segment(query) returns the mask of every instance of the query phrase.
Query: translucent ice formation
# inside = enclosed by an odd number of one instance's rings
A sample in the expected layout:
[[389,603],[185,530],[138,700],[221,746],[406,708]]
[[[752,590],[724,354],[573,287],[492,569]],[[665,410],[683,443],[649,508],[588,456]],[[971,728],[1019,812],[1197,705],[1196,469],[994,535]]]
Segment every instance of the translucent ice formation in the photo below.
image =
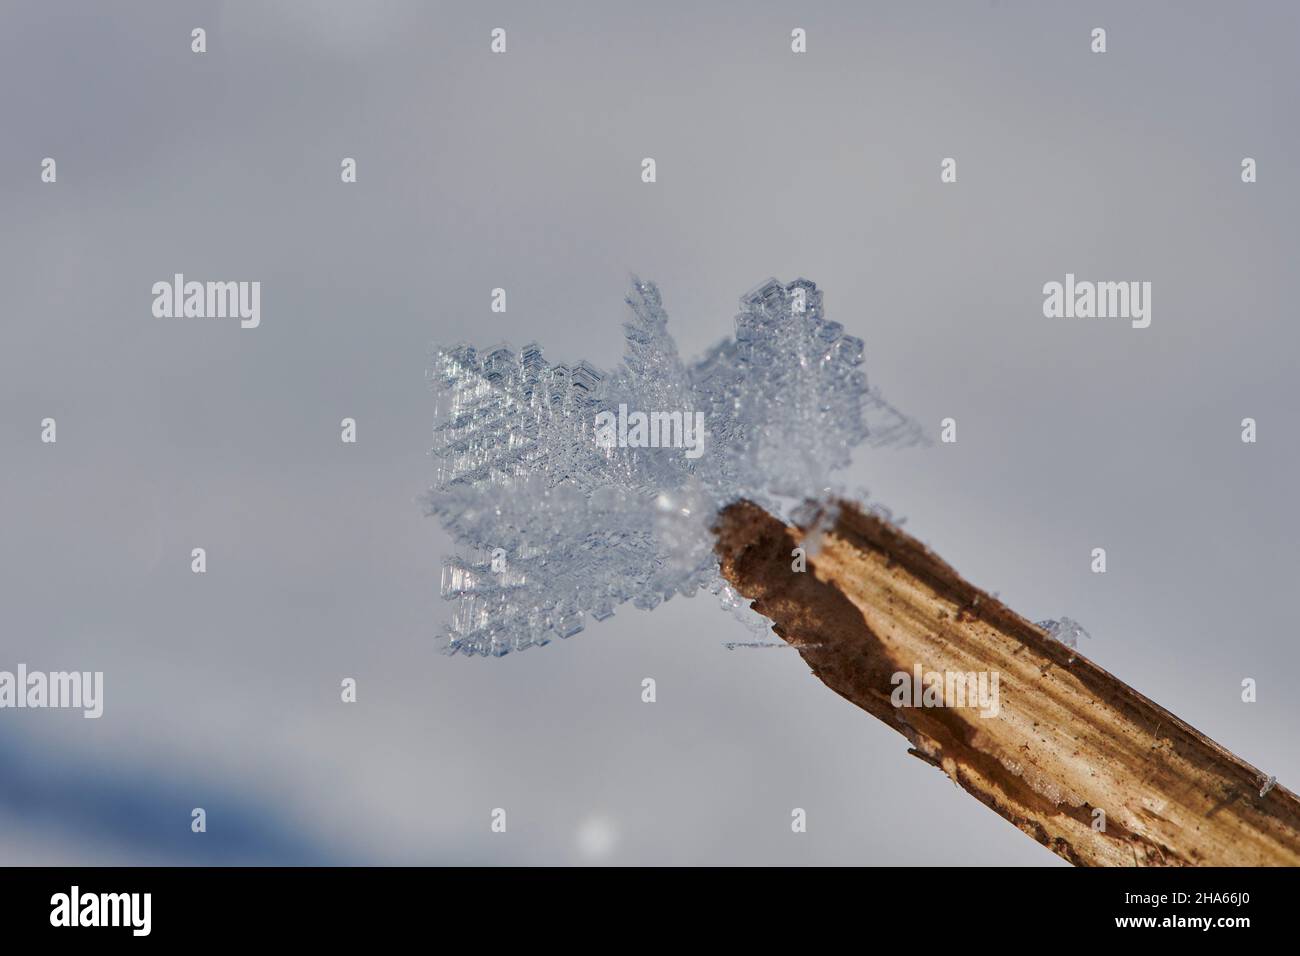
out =
[[847,464],[854,445],[907,445],[923,440],[920,429],[868,386],[862,366],[863,343],[823,316],[821,291],[804,278],[784,286],[774,278],[741,299],[735,334],[688,367],[679,357],[656,286],[633,279],[624,363],[607,375],[586,363],[550,365],[534,343],[517,354],[502,346],[480,353],[469,346],[435,350],[430,376],[439,401],[433,455],[437,464],[436,482],[425,498],[426,510],[472,551],[445,562],[441,593],[456,605],[446,633],[448,651],[497,656],[581,631],[586,614],[603,621],[624,601],[648,609],[669,598],[707,588],[738,616],[760,620],[719,575],[709,527],[718,509],[743,496],[773,508],[771,495],[801,499],[825,493],[830,472]]
[[1064,644],[1073,650],[1078,648],[1078,637],[1090,638],[1090,634],[1076,621],[1068,617],[1063,617],[1058,620],[1052,619],[1036,622],[1036,626],[1046,631],[1048,635]]

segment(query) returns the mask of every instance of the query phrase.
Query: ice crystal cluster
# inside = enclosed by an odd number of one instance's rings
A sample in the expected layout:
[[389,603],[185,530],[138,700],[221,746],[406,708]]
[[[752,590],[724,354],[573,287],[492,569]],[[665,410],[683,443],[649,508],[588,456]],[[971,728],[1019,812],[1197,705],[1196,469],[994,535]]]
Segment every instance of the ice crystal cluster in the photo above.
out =
[[[1091,636],[1078,622],[1068,617],[1058,619],[1050,619],[1036,622],[1036,626],[1044,630],[1049,636],[1070,648],[1072,652],[1078,649],[1078,637],[1090,638]],[[1070,658],[1071,663],[1074,659],[1073,653]]]
[[[535,343],[516,353],[502,346],[481,352],[466,346],[434,350],[430,376],[438,401],[434,440],[436,482],[425,498],[426,507],[469,552],[444,564],[441,593],[455,605],[446,634],[448,652],[498,656],[582,631],[587,615],[603,621],[624,601],[648,609],[673,596],[708,589],[739,616],[752,613],[719,575],[709,526],[720,507],[743,497],[771,506],[774,496],[802,499],[825,493],[830,472],[846,465],[856,444],[910,444],[923,439],[918,428],[869,386],[863,368],[863,343],[823,316],[822,294],[811,281],[768,282],[742,298],[734,335],[688,366],[679,357],[656,286],[633,279],[624,362],[608,374],[587,363],[550,364]],[[703,437],[698,442],[683,441],[698,413],[702,413]],[[647,432],[634,421],[638,412],[658,425]]]

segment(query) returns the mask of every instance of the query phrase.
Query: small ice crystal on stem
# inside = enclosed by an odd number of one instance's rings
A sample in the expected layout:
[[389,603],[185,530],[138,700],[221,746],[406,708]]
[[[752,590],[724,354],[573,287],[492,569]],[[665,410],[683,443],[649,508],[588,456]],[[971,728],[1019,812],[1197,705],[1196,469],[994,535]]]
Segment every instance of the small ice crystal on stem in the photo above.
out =
[[[442,595],[456,604],[446,634],[448,652],[498,656],[582,631],[587,614],[602,621],[624,602],[649,609],[677,594],[690,596],[703,587],[756,630],[766,624],[719,576],[710,527],[718,509],[742,497],[772,508],[775,495],[803,499],[824,493],[832,471],[844,467],[858,444],[905,446],[925,441],[920,428],[868,385],[863,367],[863,343],[823,316],[822,293],[805,278],[783,285],[774,278],[742,298],[734,335],[688,367],[679,357],[657,287],[633,278],[624,362],[609,374],[585,362],[550,365],[536,343],[516,353],[502,345],[480,352],[469,346],[434,349],[430,376],[438,401],[433,450],[437,476],[424,504],[469,551],[444,565]],[[692,434],[692,423],[703,420],[703,435]]]
[[[1048,635],[1069,647],[1072,651],[1077,649],[1079,637],[1090,638],[1090,634],[1077,622],[1068,617],[1063,617],[1058,620],[1052,619],[1036,622],[1036,626],[1046,631]],[[1074,659],[1073,653],[1070,658],[1071,663]]]

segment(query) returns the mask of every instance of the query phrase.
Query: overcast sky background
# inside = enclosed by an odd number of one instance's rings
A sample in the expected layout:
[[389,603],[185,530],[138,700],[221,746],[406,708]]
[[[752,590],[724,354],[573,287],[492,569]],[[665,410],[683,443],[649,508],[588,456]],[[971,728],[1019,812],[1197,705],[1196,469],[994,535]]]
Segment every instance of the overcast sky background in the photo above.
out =
[[[825,689],[792,651],[725,651],[748,633],[704,596],[617,615],[564,643],[487,662],[437,654],[439,564],[452,545],[415,502],[432,478],[425,352],[431,342],[542,342],[550,359],[617,364],[628,272],[658,281],[685,357],[730,334],[738,296],[769,277],[808,276],[825,290],[826,313],[866,340],[868,376],[935,434],[943,416],[958,419],[958,444],[859,454],[843,482],[865,486],[962,573],[1032,619],[1071,615],[1093,633],[1083,652],[1288,787],[1299,783],[1295,574],[1300,562],[1295,313],[1300,7],[1289,3],[362,3],[8,3],[0,7],[0,296],[0,581],[0,668],[103,670],[106,714],[0,710],[0,864],[146,862],[1061,864],[905,750],[906,741]],[[1153,282],[1152,324],[1043,318],[1041,286],[1070,271],[1083,278]],[[262,281],[262,324],[153,318],[151,285],[177,272],[196,279]],[[1108,29],[1109,53],[1088,52],[1092,27]],[[508,30],[508,54],[489,54],[490,29]],[[359,183],[338,181],[343,156],[358,159]],[[1109,573],[1089,573],[1090,550],[1107,548]],[[1240,182],[1241,157],[1258,159],[1259,183]],[[208,810],[208,833],[190,834],[190,808]],[[338,441],[343,416],[358,420],[358,444]],[[1244,416],[1259,420],[1258,444],[1238,440]],[[944,156],[958,159],[958,183],[938,182]],[[207,548],[208,573],[190,573],[190,549]],[[490,833],[491,808],[508,809],[508,833]],[[790,833],[790,808],[807,809],[808,833]],[[359,703],[340,703],[339,681],[358,680]],[[808,54],[789,52],[793,27],[808,30]],[[58,419],[58,444],[39,442],[44,417]],[[1259,680],[1258,703],[1240,702],[1242,678]],[[58,160],[58,184],[39,181],[44,156]],[[508,289],[508,313],[488,311],[495,286]],[[640,183],[643,156],[657,159],[658,183]],[[208,53],[189,52],[195,26],[207,28]],[[639,700],[645,676],[658,681],[658,703]]]

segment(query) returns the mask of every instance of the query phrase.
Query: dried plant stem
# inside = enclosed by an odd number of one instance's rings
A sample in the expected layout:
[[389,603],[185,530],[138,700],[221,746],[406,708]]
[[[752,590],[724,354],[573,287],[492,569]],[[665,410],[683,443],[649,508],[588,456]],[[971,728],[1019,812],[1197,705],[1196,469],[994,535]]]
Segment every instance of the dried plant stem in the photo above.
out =
[[[792,571],[791,554],[804,535],[750,502],[738,502],[722,512],[715,532],[724,574],[831,689],[906,736],[911,753],[941,769],[959,786],[1058,855],[1077,865],[1300,865],[1300,799],[1279,784],[1261,796],[1265,775],[968,582],[915,538],[845,502],[831,530],[825,530],[804,574]],[[983,718],[975,708],[893,706],[894,675],[918,665],[926,671],[998,673],[1000,713]]]

